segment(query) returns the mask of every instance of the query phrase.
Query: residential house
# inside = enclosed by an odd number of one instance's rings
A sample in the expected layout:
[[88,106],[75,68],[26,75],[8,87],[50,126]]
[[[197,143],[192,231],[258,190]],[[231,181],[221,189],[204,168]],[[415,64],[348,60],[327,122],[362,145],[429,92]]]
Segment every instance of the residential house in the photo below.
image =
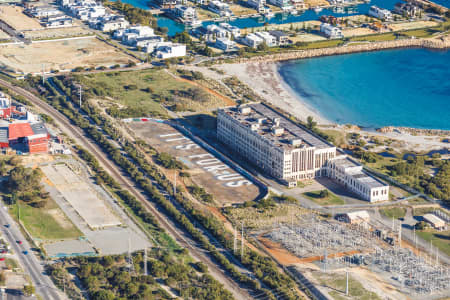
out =
[[279,7],[283,10],[292,10],[294,8],[292,4],[291,0],[269,0],[268,3]]
[[191,23],[197,20],[197,13],[195,8],[182,5],[176,5],[171,11],[171,12],[174,16],[176,18],[183,23]]
[[257,10],[259,14],[260,13],[264,13],[265,12],[266,0],[248,0],[247,3],[248,6],[253,8]]
[[229,40],[231,39],[225,38],[217,38],[214,45],[217,48],[222,50],[226,52],[228,51],[232,51],[237,50],[236,42]]
[[218,14],[223,17],[224,16],[232,16],[233,14],[228,4],[221,1],[215,0],[211,1],[210,1],[207,7],[209,10],[213,12]]
[[264,39],[257,35],[253,33],[250,33],[241,40],[242,43],[250,47],[255,48],[264,42]]
[[168,42],[164,43],[162,43],[157,45],[155,50],[156,56],[157,58],[164,59],[176,57],[181,57],[186,55],[186,45],[184,44],[179,44]]
[[166,9],[171,9],[173,8],[178,4],[177,0],[156,0],[156,2],[161,8]]
[[44,22],[44,26],[48,28],[54,28],[69,27],[73,26],[73,19],[69,17],[65,16],[59,16],[61,17],[49,18]]
[[331,39],[340,38],[344,37],[343,36],[341,29],[337,27],[327,23],[322,23],[320,26],[320,32],[321,32],[326,36]]
[[415,5],[408,3],[396,3],[394,7],[394,12],[405,17],[413,18],[418,17],[422,14],[422,9]]
[[371,6],[368,12],[369,16],[373,16],[374,17],[383,20],[388,21],[392,19],[392,14],[389,10],[380,8],[376,6]]
[[100,18],[98,23],[98,27],[101,31],[106,32],[111,32],[120,29],[124,29],[128,27],[130,25],[128,21],[122,16],[117,15],[113,15],[108,18]]
[[269,31],[270,34],[275,37],[277,45],[281,46],[288,45],[290,42],[289,37],[285,32],[276,30],[274,31]]
[[256,32],[255,34],[264,40],[265,44],[270,47],[276,46],[277,45],[277,41],[275,36],[272,36],[269,32],[265,32],[265,31],[263,32]]
[[234,38],[240,37],[241,31],[239,27],[231,25],[227,23],[220,23],[219,26],[224,29],[228,31]]

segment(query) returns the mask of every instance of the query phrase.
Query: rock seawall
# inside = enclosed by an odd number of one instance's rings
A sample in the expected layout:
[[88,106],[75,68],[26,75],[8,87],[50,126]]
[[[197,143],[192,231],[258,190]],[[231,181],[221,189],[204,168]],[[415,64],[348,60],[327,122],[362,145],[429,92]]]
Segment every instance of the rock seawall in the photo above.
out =
[[365,44],[361,44],[327,48],[304,50],[293,51],[254,57],[250,58],[240,58],[235,61],[239,63],[252,62],[273,62],[309,58],[323,56],[327,56],[363,52],[375,51],[387,49],[402,48],[419,48],[442,49],[450,48],[450,37],[448,36],[438,38],[422,39],[403,39],[391,41],[375,42]]

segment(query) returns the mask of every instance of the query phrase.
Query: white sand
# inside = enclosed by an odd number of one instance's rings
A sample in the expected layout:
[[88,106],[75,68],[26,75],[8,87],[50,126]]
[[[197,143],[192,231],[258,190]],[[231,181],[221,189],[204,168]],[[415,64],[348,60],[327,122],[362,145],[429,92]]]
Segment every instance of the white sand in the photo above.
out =
[[261,98],[285,111],[290,113],[301,120],[305,121],[308,116],[312,116],[319,124],[333,124],[331,122],[322,116],[317,111],[306,104],[284,81],[278,73],[278,63],[263,63],[228,64],[221,65],[216,67],[226,72],[227,74],[235,76],[254,90]]

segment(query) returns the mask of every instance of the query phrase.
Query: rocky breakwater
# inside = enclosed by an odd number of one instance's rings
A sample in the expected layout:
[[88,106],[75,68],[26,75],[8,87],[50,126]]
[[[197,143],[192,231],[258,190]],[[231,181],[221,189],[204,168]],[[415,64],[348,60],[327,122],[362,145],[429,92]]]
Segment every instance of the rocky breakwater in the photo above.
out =
[[242,58],[236,60],[240,63],[251,62],[273,62],[291,60],[324,56],[336,55],[352,53],[374,51],[397,48],[417,48],[446,49],[450,48],[450,35],[426,39],[402,39],[391,41],[376,42],[361,44],[343,46],[317,49],[303,50],[286,52],[249,58]]
[[407,127],[401,127],[388,126],[377,129],[378,132],[387,133],[394,132],[405,133],[418,136],[425,136],[423,135],[432,136],[450,136],[450,130],[427,129],[419,129]]

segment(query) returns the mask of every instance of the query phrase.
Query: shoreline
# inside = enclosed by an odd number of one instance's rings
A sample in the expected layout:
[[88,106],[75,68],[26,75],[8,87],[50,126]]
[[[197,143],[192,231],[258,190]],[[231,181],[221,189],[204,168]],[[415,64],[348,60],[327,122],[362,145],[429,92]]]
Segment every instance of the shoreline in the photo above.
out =
[[365,43],[363,44],[340,46],[334,47],[292,51],[253,57],[249,58],[238,58],[234,60],[232,64],[240,63],[261,62],[277,62],[309,58],[347,54],[363,52],[368,52],[400,48],[422,48],[438,50],[450,49],[450,35],[443,35],[443,36],[424,39],[417,39],[413,38],[409,39],[404,39],[389,41]]
[[267,63],[255,62],[247,62],[249,63],[227,64],[217,66],[229,75],[235,76],[241,81],[247,85],[261,98],[284,111],[288,112],[297,118],[302,121],[306,121],[308,116],[312,116],[316,122],[321,125],[337,125],[337,124],[325,118],[318,111],[313,108],[286,83],[281,76],[278,71],[279,64],[272,62]]

